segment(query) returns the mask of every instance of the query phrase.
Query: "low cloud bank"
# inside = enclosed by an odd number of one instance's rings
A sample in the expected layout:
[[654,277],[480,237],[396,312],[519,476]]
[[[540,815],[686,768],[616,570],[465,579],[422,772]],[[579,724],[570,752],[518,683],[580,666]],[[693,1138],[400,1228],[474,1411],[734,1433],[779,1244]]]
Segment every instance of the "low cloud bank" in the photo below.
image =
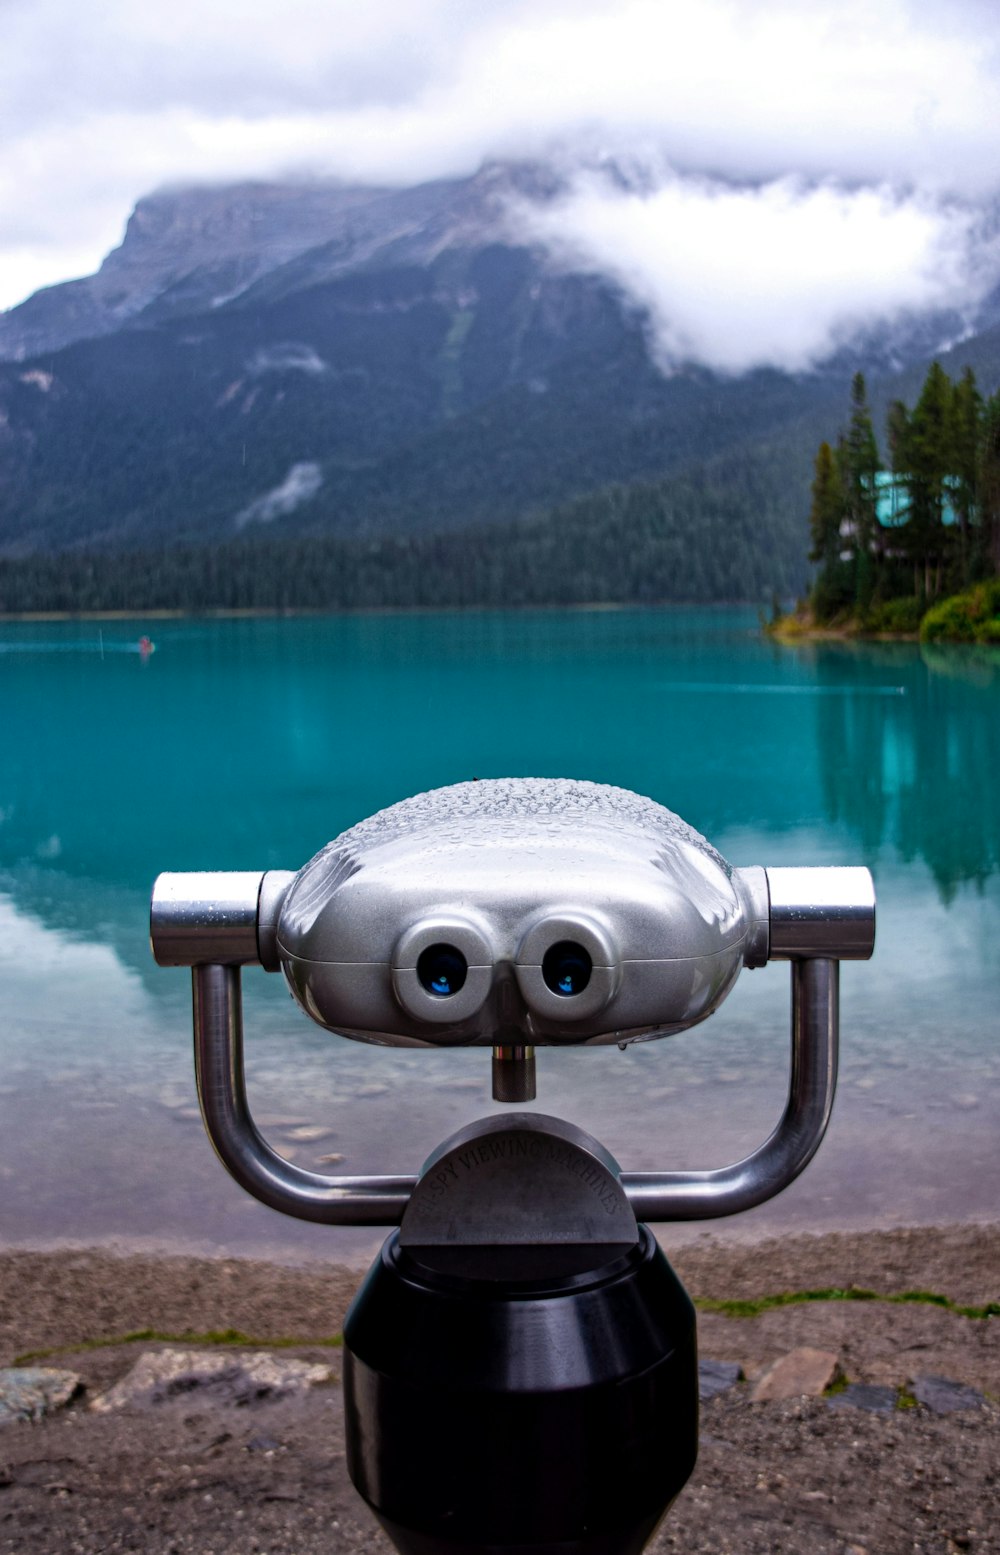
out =
[[976,219],[969,207],[881,187],[846,188],[831,181],[810,185],[793,176],[751,186],[648,169],[627,188],[614,168],[578,174],[566,196],[548,207],[521,203],[511,210],[512,229],[544,245],[556,266],[608,275],[648,315],[654,351],[666,371],[689,360],[732,375],[765,365],[795,372],[811,368],[868,329],[936,309],[969,314],[998,277],[1000,255],[975,244]]
[[532,224],[557,261],[601,268],[648,310],[661,359],[692,358],[731,372],[759,363],[807,366],[874,318],[946,306],[969,309],[986,288],[974,217],[995,219],[1000,192],[996,107],[1000,63],[995,0],[705,0],[686,6],[655,0],[390,0],[352,9],[312,0],[250,11],[238,0],[177,0],[169,15],[123,0],[88,9],[71,0],[7,4],[0,92],[7,109],[7,155],[0,173],[0,307],[11,306],[42,285],[92,271],[119,239],[134,201],[162,184],[299,176],[394,184],[472,173],[484,160],[549,158],[562,146],[580,163],[653,151],[672,167],[640,195],[575,178],[570,198]]

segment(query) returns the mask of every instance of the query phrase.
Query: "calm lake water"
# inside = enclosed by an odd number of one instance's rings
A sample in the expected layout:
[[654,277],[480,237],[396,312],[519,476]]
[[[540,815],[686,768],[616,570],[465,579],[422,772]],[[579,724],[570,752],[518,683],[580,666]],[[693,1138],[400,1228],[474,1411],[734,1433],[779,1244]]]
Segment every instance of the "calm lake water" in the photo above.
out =
[[[805,1176],[773,1204],[716,1227],[755,1232],[995,1218],[1000,1127],[1000,656],[987,651],[886,644],[779,647],[761,638],[750,610],[669,610],[251,620],[0,625],[0,1243],[110,1242],[296,1257],[357,1253],[379,1235],[295,1225],[243,1196],[215,1162],[197,1119],[190,1053],[188,974],[155,968],[147,944],[148,887],[161,869],[297,867],[356,819],[416,791],[479,775],[574,775],[635,788],[679,812],[736,864],[866,863],[875,874],[880,913],[875,960],[843,970],[843,1075],[829,1138]],[[627,1168],[715,1166],[746,1152],[764,1137],[780,1112],[787,1077],[788,971],[778,965],[742,977],[724,1009],[694,1032],[625,1051],[539,1052],[539,1108],[571,1117],[602,1138]],[[276,1144],[304,1165],[337,1154],[348,1171],[412,1172],[445,1133],[492,1109],[487,1051],[444,1054],[374,1049],[320,1032],[293,1008],[280,980],[253,969],[244,975],[252,1102]],[[145,663],[135,649],[142,631],[154,635],[157,651]]]

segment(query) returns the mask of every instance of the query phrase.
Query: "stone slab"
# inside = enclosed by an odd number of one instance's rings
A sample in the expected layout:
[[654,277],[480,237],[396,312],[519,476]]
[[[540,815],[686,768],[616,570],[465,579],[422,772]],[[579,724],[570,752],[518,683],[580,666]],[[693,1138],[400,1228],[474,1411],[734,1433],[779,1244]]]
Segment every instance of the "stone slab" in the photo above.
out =
[[742,1367],[737,1363],[726,1362],[709,1359],[700,1359],[698,1364],[699,1380],[699,1397],[701,1402],[705,1402],[734,1387],[744,1376]]
[[802,1346],[784,1355],[765,1370],[755,1384],[751,1396],[753,1402],[779,1401],[808,1396],[819,1396],[837,1379],[840,1369],[836,1353]]
[[922,1375],[913,1379],[911,1385],[912,1391],[918,1402],[933,1413],[942,1415],[960,1411],[981,1408],[985,1401],[984,1395],[974,1388],[934,1375]]
[[241,1406],[284,1397],[333,1380],[334,1373],[329,1366],[263,1352],[206,1351],[167,1349],[144,1352],[129,1373],[105,1393],[93,1401],[90,1408],[102,1414],[121,1409],[142,1410],[177,1401],[228,1406]]
[[36,1420],[69,1403],[82,1386],[80,1377],[69,1371],[39,1367],[0,1368],[0,1426],[18,1421]]
[[877,1415],[891,1415],[896,1411],[898,1400],[898,1389],[887,1385],[853,1383],[828,1399],[831,1408],[837,1409],[854,1407]]

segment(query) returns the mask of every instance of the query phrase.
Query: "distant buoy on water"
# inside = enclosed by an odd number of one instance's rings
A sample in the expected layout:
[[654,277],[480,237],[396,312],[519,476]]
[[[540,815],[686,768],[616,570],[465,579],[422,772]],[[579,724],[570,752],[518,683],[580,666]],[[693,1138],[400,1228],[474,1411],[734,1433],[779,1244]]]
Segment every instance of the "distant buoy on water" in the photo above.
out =
[[141,658],[144,660],[148,659],[155,650],[155,645],[151,639],[146,635],[142,635],[139,639],[138,644],[138,650]]

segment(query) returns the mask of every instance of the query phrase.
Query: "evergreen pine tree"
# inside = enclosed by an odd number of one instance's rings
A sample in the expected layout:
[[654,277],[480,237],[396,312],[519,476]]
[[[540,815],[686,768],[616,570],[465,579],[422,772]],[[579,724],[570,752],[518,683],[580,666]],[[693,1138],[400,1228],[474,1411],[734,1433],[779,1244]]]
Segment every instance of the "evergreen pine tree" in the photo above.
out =
[[942,561],[946,552],[946,540],[942,520],[944,482],[952,460],[952,384],[940,364],[935,360],[930,367],[919,398],[910,418],[907,445],[907,470],[910,500],[910,519],[903,532],[905,545],[914,565],[918,593],[921,570],[925,597],[939,592]]
[[977,491],[979,506],[980,561],[984,570],[1000,573],[1000,392],[987,402],[982,415],[980,445],[977,472]]
[[895,399],[890,405],[887,416],[887,437],[892,471],[898,475],[906,473],[909,468],[910,419],[908,409],[904,402]]
[[876,477],[880,467],[880,459],[868,403],[864,376],[859,370],[851,381],[851,418],[841,454],[845,503],[855,543],[856,557],[856,602],[863,611],[869,605],[874,587],[873,564],[880,554],[880,535],[876,515]]
[[841,472],[842,460],[824,441],[818,451],[812,488],[812,504],[810,516],[812,543],[810,559],[819,563],[819,571],[811,596],[813,610],[818,620],[827,620],[852,603],[854,591],[854,568],[840,559],[845,540],[841,533],[847,514],[844,486]]
[[815,465],[815,476],[812,486],[812,506],[810,516],[812,543],[809,559],[820,563],[822,569],[832,569],[840,560],[841,538],[841,526],[846,510],[844,489],[838,462],[829,443],[824,441],[819,448]]
[[978,503],[978,475],[983,426],[983,403],[977,387],[973,370],[968,366],[952,393],[952,427],[950,473],[958,479],[958,488],[953,494],[959,522],[960,544],[960,581],[963,586],[968,584],[974,572],[980,570],[972,542],[972,526]]

